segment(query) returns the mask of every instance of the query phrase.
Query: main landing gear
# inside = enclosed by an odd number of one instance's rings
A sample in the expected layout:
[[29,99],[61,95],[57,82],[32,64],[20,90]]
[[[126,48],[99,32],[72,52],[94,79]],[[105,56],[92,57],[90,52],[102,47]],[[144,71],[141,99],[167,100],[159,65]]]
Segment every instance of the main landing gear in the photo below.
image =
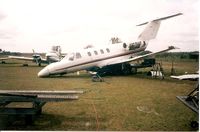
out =
[[104,80],[98,73],[92,76],[92,81],[95,82],[103,82]]

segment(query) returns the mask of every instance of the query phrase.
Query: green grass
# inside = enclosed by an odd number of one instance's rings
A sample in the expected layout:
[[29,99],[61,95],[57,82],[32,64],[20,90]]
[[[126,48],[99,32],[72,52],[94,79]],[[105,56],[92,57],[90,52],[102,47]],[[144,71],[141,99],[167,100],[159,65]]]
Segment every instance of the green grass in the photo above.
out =
[[[85,90],[84,94],[80,95],[80,99],[76,101],[68,102],[47,103],[43,108],[43,112],[41,116],[36,119],[33,125],[23,125],[23,123],[15,122],[11,125],[9,125],[7,129],[14,130],[110,130],[114,131],[119,130],[166,130],[195,130],[190,127],[190,122],[195,119],[197,115],[175,98],[178,95],[186,95],[193,89],[196,82],[192,81],[186,81],[172,80],[167,76],[165,80],[153,79],[150,77],[146,77],[146,73],[139,70],[140,74],[127,76],[110,76],[104,77],[105,82],[91,82],[91,76],[82,71],[80,77],[75,74],[71,74],[60,77],[44,78],[38,78],[37,74],[43,67],[38,67],[33,64],[28,67],[22,67],[21,64],[11,64],[0,64],[0,89],[8,90]],[[175,67],[179,73],[190,72],[195,72],[198,65],[198,62],[177,62]],[[166,73],[169,75],[171,64],[170,62],[163,62],[163,66]],[[154,111],[149,113],[140,111],[137,108],[139,107]],[[148,69],[144,69],[146,72]]]

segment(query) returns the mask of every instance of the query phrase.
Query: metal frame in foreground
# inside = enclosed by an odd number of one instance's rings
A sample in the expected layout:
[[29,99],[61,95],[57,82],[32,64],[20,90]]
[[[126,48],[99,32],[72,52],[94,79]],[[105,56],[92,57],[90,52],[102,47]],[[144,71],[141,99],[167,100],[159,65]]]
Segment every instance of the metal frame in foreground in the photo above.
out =
[[[77,96],[77,94],[81,94],[84,92],[82,91],[37,91],[33,90],[29,91],[21,90],[0,90],[0,115],[24,115],[27,123],[32,123],[34,114],[35,115],[37,115],[41,114],[42,110],[42,107],[48,102],[54,102],[69,101],[76,100],[80,97]],[[27,103],[32,104],[31,106],[26,105]],[[23,104],[22,106],[19,104]],[[13,105],[11,104],[16,103]],[[16,104],[17,102],[17,106]]]

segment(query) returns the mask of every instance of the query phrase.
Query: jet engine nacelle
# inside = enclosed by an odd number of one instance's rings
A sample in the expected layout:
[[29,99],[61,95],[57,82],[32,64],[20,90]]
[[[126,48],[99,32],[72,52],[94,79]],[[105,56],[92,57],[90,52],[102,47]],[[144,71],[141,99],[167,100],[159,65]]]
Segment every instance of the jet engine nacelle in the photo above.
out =
[[138,41],[140,42],[136,42],[129,44],[129,50],[135,50],[143,47],[147,47],[145,46],[147,45],[145,41]]

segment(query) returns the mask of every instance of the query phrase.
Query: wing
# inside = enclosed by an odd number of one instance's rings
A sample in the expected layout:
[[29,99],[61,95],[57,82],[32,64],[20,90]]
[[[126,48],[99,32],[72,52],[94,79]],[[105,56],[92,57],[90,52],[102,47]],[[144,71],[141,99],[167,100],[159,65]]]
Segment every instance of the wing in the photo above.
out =
[[152,56],[158,54],[168,51],[174,49],[178,49],[173,46],[169,46],[167,49],[156,52],[143,55],[138,56],[131,58],[118,61],[114,61],[106,64],[109,65],[120,64],[121,63],[130,62],[138,60],[143,59],[146,57]]
[[[36,61],[36,59],[32,57],[16,56],[8,56],[9,59],[15,59],[19,60],[32,61]],[[44,63],[48,63],[49,62],[45,59],[40,58],[42,59],[38,61],[40,61],[40,62]]]
[[5,58],[0,58],[0,60],[6,60],[10,58],[7,57]]
[[34,58],[30,57],[16,56],[8,56],[8,58],[12,59],[25,60],[30,61],[34,61]]

